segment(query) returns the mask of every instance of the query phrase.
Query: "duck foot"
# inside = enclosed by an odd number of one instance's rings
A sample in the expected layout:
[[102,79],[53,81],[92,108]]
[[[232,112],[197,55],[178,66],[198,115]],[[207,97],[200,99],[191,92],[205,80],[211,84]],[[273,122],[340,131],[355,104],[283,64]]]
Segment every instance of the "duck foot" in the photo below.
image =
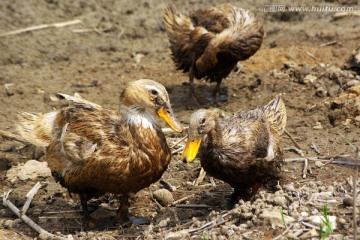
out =
[[190,92],[189,95],[187,102],[187,108],[188,110],[192,110],[204,107],[207,107],[208,103],[209,102],[205,100],[198,97],[194,92]]
[[228,95],[226,91],[226,90],[221,91],[220,88],[217,87],[212,93],[210,98],[209,96],[207,99],[212,105],[219,106],[221,106],[221,103],[229,101],[228,100]]
[[85,220],[83,228],[84,231],[100,231],[108,228],[113,226],[113,220],[110,218],[104,218],[92,217],[88,217],[90,218],[85,218]]
[[134,216],[129,212],[127,212],[127,216],[126,217],[121,219],[117,218],[116,218],[114,222],[116,226],[117,225],[127,226],[129,227],[133,225],[137,226],[138,225],[146,225],[150,224],[150,220],[148,218],[139,216]]

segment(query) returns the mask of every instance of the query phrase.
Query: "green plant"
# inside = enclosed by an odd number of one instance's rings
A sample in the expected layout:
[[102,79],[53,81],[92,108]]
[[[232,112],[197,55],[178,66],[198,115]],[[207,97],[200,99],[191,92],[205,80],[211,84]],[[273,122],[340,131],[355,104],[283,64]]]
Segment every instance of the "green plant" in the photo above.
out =
[[323,218],[320,219],[323,221],[323,224],[320,224],[319,238],[322,239],[322,240],[327,238],[332,232],[332,230],[330,222],[328,212],[328,208],[326,203],[323,207],[323,210],[321,214],[322,214]]
[[280,211],[281,215],[282,222],[285,227],[286,228],[287,228],[287,224],[285,220],[283,209],[281,207],[281,213]]
[[203,240],[209,240],[208,236],[203,232],[202,231],[201,238]]

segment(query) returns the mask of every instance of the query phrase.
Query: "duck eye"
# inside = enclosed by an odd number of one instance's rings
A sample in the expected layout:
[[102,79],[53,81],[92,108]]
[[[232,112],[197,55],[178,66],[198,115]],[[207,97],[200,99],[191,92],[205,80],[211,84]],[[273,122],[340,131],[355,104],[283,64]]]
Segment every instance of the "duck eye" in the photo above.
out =
[[201,124],[204,124],[206,120],[205,117],[203,120],[202,118]]
[[151,89],[151,93],[154,95],[157,95],[158,93],[158,91],[153,89],[152,91]]

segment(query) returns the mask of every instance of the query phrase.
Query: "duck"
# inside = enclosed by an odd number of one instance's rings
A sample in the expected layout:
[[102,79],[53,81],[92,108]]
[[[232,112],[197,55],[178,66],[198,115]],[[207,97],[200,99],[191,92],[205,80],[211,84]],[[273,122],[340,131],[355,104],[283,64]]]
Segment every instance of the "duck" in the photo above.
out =
[[161,128],[157,121],[157,116],[176,132],[183,132],[183,127],[175,116],[171,106],[168,94],[164,86],[156,81],[147,78],[128,82],[120,96],[119,110],[108,109],[75,95],[59,94],[59,96],[69,101],[69,106],[56,111],[44,114],[23,113],[19,114],[19,122],[17,126],[17,132],[27,141],[45,150],[45,158],[52,173],[56,180],[71,193],[79,195],[85,222],[85,229],[101,229],[105,227],[100,224],[106,220],[92,218],[88,208],[87,202],[91,199],[107,193],[119,194],[120,205],[115,218],[110,222],[115,223],[143,224],[148,223],[148,219],[141,217],[134,217],[129,211],[129,196],[136,193],[159,180],[167,168],[171,160],[171,152]]
[[[188,140],[181,157],[184,162],[191,162],[195,159],[201,145],[202,152],[200,159],[201,166],[208,174],[229,184],[234,190],[230,198],[229,207],[233,207],[240,199],[247,201],[251,200],[261,186],[274,186],[280,178],[280,173],[283,154],[281,140],[281,135],[285,130],[287,118],[285,105],[280,94],[265,105],[249,111],[241,111],[223,117],[217,109],[201,109],[193,113],[190,118],[188,133]],[[204,146],[202,146],[203,139],[206,139]]]
[[226,94],[220,95],[220,87],[222,80],[228,76],[232,70],[237,68],[238,62],[246,60],[256,53],[261,46],[263,39],[264,32],[261,23],[257,20],[252,12],[248,10],[236,7],[228,3],[225,3],[193,11],[188,15],[181,14],[176,8],[174,4],[170,4],[165,8],[163,16],[163,22],[170,44],[170,49],[172,54],[172,58],[178,70],[188,73],[189,81],[189,93],[187,103],[187,109],[193,109],[198,106],[203,106],[205,101],[197,96],[194,91],[194,78],[207,80],[211,82],[216,82],[216,86],[209,99],[208,103],[219,103],[219,101],[228,101]]

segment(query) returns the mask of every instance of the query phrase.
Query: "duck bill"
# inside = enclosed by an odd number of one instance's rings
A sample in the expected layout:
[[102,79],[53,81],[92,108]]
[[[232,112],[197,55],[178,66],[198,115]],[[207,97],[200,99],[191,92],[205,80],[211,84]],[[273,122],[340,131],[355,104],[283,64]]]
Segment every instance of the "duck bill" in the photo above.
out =
[[165,107],[161,107],[157,112],[160,118],[161,118],[168,124],[170,128],[177,132],[182,132],[183,130],[183,128],[181,124],[176,118],[173,114],[170,108],[170,111]]
[[192,162],[195,158],[197,154],[200,147],[200,145],[202,140],[201,138],[199,139],[191,140],[187,142],[186,146],[182,154],[181,158],[183,162],[188,162],[188,163]]

